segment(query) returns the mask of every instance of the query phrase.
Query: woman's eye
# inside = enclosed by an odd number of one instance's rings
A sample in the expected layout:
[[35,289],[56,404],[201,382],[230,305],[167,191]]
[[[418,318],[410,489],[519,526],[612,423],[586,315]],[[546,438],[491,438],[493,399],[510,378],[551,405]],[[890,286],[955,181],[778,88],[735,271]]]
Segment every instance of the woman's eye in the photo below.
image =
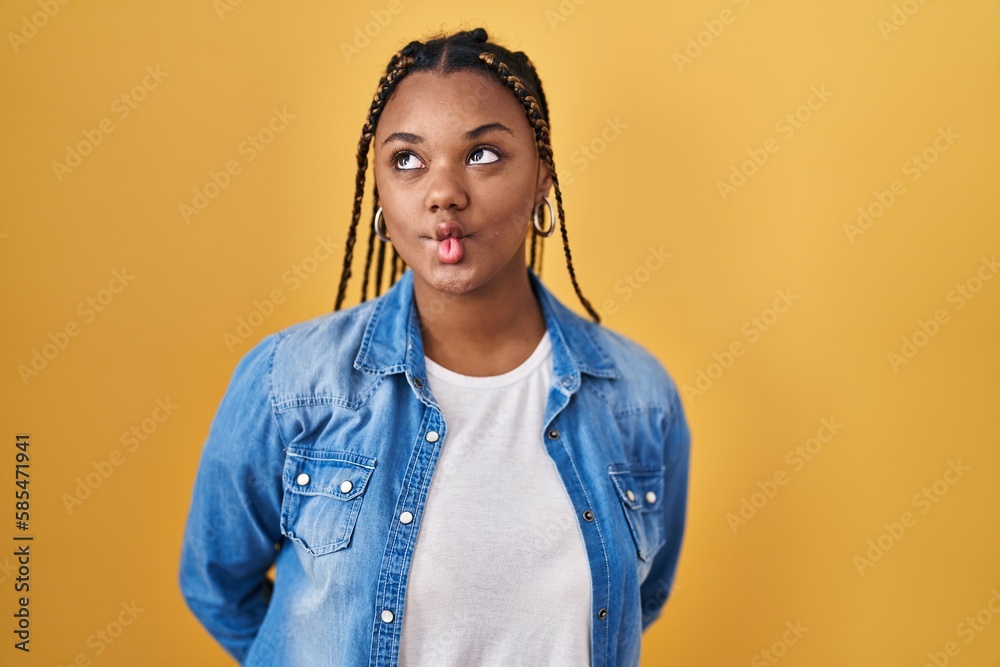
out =
[[411,170],[419,168],[419,161],[414,154],[405,152],[397,154],[395,161],[396,168],[400,170]]
[[495,162],[499,160],[499,157],[496,152],[488,148],[477,148],[470,156],[470,161],[474,164],[486,164]]

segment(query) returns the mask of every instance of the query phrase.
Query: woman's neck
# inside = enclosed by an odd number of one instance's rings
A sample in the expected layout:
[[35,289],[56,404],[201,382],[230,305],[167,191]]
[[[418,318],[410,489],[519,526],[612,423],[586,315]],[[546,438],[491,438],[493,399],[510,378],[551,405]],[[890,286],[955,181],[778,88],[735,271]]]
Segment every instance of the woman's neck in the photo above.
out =
[[527,269],[523,267],[508,278],[461,295],[451,295],[438,292],[422,281],[414,280],[414,296],[420,316],[421,332],[425,355],[445,368],[464,375],[477,376],[499,375],[515,368],[528,358],[537,346],[546,330],[544,316],[528,277]]

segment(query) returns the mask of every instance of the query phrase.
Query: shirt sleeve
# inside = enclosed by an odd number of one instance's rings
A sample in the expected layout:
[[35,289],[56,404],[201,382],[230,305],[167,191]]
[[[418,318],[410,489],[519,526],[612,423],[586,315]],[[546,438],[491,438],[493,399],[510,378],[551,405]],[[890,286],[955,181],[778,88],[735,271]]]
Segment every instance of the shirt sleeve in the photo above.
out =
[[271,403],[271,367],[277,342],[274,333],[258,342],[238,363],[212,422],[202,452],[183,538],[179,572],[180,589],[191,611],[208,631],[236,660],[242,661],[261,624],[271,596],[272,584],[266,573],[275,560],[280,539],[281,472],[285,455]]
[[640,588],[642,608],[642,631],[646,630],[661,614],[673,586],[684,533],[687,502],[691,437],[681,402],[676,387],[672,386],[670,421],[665,443],[665,475],[663,508],[665,542],[654,558],[650,572]]

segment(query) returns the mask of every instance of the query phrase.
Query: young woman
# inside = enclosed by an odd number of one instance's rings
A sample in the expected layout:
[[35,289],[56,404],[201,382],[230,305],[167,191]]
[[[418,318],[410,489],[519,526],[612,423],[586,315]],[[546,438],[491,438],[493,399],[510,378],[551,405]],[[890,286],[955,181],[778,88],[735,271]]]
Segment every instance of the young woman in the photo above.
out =
[[[391,59],[374,97],[360,141],[353,215],[334,312],[268,335],[241,359],[210,428],[194,487],[180,567],[180,586],[193,613],[234,658],[249,666],[312,666],[638,665],[642,631],[658,617],[672,587],[685,522],[690,436],[675,384],[659,362],[639,345],[603,327],[580,290],[572,264],[542,84],[527,56],[492,43],[482,28],[409,44]],[[595,322],[579,317],[558,301],[539,280],[542,242],[557,226],[547,194],[554,187],[566,263],[577,295]],[[340,311],[350,274],[370,148],[373,152],[375,204],[360,305]],[[391,248],[389,290],[380,295],[387,251]],[[375,299],[367,299],[376,235]]]

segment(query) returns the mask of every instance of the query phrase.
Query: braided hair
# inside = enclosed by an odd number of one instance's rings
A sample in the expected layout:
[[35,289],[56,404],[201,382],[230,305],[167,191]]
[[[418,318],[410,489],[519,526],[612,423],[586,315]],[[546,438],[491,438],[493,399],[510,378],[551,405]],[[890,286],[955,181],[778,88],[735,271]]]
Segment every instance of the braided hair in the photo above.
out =
[[[345,247],[344,261],[334,309],[339,310],[343,304],[351,271],[358,224],[360,219],[368,160],[368,153],[382,111],[401,80],[411,72],[434,71],[446,74],[462,70],[487,73],[510,90],[518,99],[534,132],[539,155],[547,165],[555,191],[560,229],[567,266],[576,295],[595,322],[600,322],[600,317],[580,289],[571,257],[561,190],[553,158],[548,117],[548,107],[539,76],[529,58],[521,51],[512,52],[501,46],[490,42],[485,28],[478,28],[432,39],[428,42],[412,41],[390,59],[372,100],[357,148],[357,171],[352,216]],[[377,186],[373,190],[373,202],[360,300],[367,300],[375,243],[374,220],[379,201]],[[543,256],[543,241],[537,234],[531,233],[529,264],[540,276]],[[379,243],[374,278],[374,295],[381,295],[387,243]],[[406,268],[396,250],[391,248],[389,286]]]

